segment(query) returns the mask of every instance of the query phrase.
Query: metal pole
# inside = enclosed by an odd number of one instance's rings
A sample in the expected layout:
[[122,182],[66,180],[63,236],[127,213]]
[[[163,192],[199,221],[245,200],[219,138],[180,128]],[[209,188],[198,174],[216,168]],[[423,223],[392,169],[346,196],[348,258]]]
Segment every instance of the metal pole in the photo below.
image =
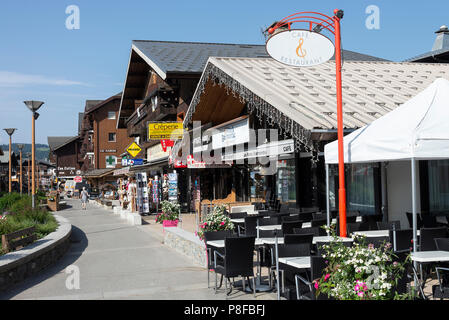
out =
[[[337,104],[337,115],[338,137],[338,147],[339,169],[339,209],[340,237],[346,237],[346,198],[344,168],[344,156],[343,133],[342,91],[341,58],[341,41],[340,18],[334,15],[335,29],[335,56],[336,72]],[[334,13],[337,14],[337,8]]]
[[327,224],[329,228],[331,224],[330,209],[330,197],[329,178],[329,164],[327,164],[325,165],[326,175],[326,196],[327,218]]
[[12,167],[12,155],[11,157],[12,151],[12,139],[10,134],[9,137],[9,181],[9,193],[13,192],[12,191],[12,183],[11,179]]
[[20,150],[20,193],[22,196],[22,188],[23,184],[22,179],[23,181],[22,165],[22,150]]
[[413,157],[411,161],[412,187],[412,203],[413,223],[413,251],[416,252],[417,250],[417,219],[416,198],[416,161]]
[[28,171],[27,178],[27,192],[29,196],[30,194],[30,158],[28,153],[27,166],[27,173]]
[[35,209],[35,191],[36,193],[35,184],[35,115],[33,111],[32,118],[32,208]]
[[275,237],[275,248],[276,254],[275,252],[276,264],[276,271],[277,289],[277,300],[280,300],[280,287],[279,270],[279,264],[278,247],[278,237],[276,232]]
[[[417,219],[416,198],[416,162],[415,158],[411,158],[411,162],[412,190],[412,211],[413,221],[413,252],[417,252]],[[415,274],[414,284],[415,282],[415,288],[420,285],[419,284],[417,278]],[[418,265],[416,261],[414,261],[414,266],[415,270],[418,270]]]

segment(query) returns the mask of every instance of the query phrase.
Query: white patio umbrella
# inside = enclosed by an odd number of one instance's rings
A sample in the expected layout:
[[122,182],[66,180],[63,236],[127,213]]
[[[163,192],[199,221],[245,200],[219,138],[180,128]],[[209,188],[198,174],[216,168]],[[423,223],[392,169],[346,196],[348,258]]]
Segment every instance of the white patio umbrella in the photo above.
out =
[[[356,163],[379,162],[401,160],[411,160],[413,228],[413,251],[417,251],[416,168],[416,160],[449,159],[449,80],[440,77],[424,90],[408,101],[382,117],[344,137],[344,155],[345,163]],[[325,159],[326,165],[338,163],[338,148],[337,141],[325,145]]]

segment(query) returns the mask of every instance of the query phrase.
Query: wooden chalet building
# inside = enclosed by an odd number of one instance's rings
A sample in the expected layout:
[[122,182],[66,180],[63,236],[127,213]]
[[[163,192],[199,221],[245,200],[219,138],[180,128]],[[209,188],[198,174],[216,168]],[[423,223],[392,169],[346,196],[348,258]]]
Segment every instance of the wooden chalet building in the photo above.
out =
[[58,178],[67,179],[73,179],[77,175],[77,171],[81,169],[82,161],[80,161],[79,155],[81,144],[79,136],[74,136],[72,137],[48,137],[48,143],[50,150],[50,159],[55,162],[56,168],[56,174]]
[[[212,56],[239,57],[267,57],[264,46],[259,45],[179,42],[137,40],[132,42],[130,57],[117,123],[117,128],[126,128],[128,136],[132,138],[142,147],[143,151],[136,157],[146,159],[146,164],[133,168],[132,171],[145,171],[151,176],[160,176],[170,171],[168,160],[169,151],[164,152],[161,147],[160,141],[149,141],[147,135],[147,124],[151,121],[183,121],[187,110],[208,58]],[[178,186],[181,191],[178,199],[184,211],[190,211],[190,182],[188,170],[183,170],[178,179]]]

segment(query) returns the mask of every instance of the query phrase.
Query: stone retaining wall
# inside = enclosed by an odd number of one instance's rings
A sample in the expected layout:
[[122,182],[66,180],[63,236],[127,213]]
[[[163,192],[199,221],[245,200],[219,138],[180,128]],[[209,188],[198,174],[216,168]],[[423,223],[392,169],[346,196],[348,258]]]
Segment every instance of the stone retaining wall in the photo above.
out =
[[68,220],[57,215],[54,215],[59,224],[56,231],[20,250],[6,254],[0,257],[0,290],[4,290],[30,276],[35,274],[60,259],[67,251],[70,246],[70,237],[72,227]]
[[205,243],[193,234],[182,229],[177,227],[166,227],[165,230],[164,244],[189,257],[195,263],[207,269],[207,262]]

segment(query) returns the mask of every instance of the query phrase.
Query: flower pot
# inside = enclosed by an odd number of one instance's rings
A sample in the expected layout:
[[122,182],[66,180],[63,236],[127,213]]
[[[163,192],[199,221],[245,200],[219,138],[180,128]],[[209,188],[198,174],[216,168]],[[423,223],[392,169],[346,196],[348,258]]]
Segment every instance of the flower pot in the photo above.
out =
[[163,227],[177,227],[178,224],[178,220],[163,220]]

